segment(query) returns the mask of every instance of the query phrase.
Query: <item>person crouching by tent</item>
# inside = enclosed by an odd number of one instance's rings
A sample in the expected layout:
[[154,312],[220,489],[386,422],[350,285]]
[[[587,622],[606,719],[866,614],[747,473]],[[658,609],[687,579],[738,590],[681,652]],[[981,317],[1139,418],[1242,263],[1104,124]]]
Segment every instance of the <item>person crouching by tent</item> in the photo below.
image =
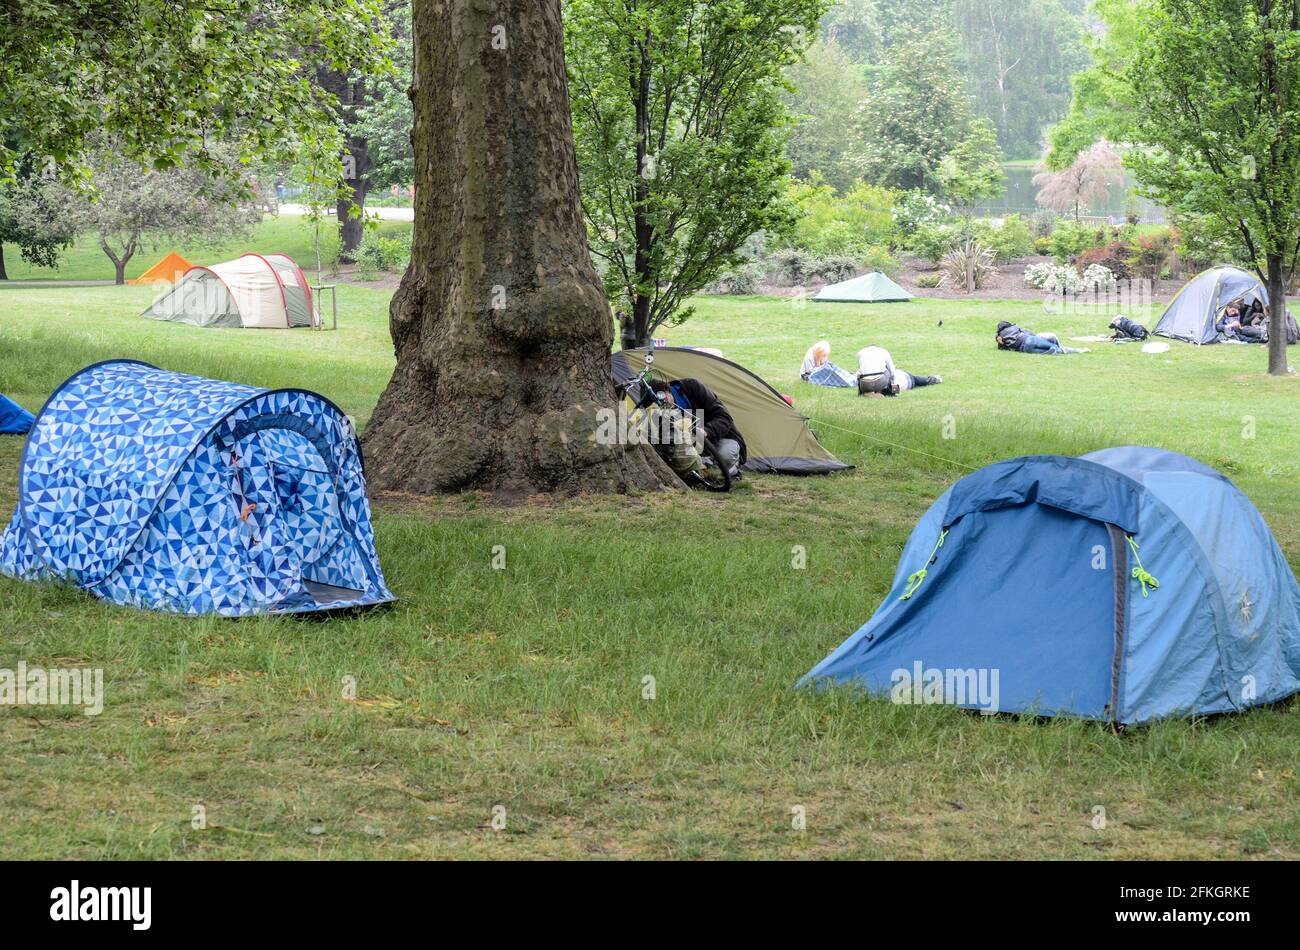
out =
[[1109,328],[1113,330],[1112,340],[1117,342],[1142,341],[1148,339],[1149,333],[1145,327],[1133,320],[1122,315],[1118,315],[1109,323]]
[[892,397],[912,389],[942,383],[941,376],[918,376],[897,368],[894,364],[890,353],[881,346],[871,345],[860,350],[857,355],[858,366],[857,377],[859,396],[876,395]]
[[704,426],[705,432],[716,448],[719,462],[727,466],[733,478],[739,477],[739,468],[747,459],[747,448],[744,439],[726,406],[712,390],[698,379],[685,378],[670,382],[659,379],[651,380],[651,387],[671,404],[688,413],[695,413]]
[[1066,347],[1061,344],[1058,336],[1053,333],[1037,334],[1006,321],[998,323],[996,338],[997,345],[1000,349],[1032,354],[1049,354],[1054,355],[1084,353],[1091,352],[1087,349]]

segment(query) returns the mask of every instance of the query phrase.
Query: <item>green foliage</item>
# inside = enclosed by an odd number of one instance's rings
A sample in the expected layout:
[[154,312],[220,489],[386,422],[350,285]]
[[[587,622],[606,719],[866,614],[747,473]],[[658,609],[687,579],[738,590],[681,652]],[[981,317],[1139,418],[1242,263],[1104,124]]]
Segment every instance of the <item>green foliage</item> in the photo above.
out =
[[1034,240],[1032,230],[1026,219],[1019,215],[1009,215],[998,224],[988,221],[975,221],[972,227],[972,233],[980,244],[993,250],[998,261],[1003,263],[1021,259],[1034,253]]
[[684,300],[741,261],[740,248],[749,236],[760,230],[779,232],[791,224],[794,209],[783,197],[789,166],[783,155],[789,114],[782,100],[785,70],[798,60],[826,7],[825,0],[719,0],[706,6],[689,0],[568,0],[565,24],[566,56],[582,196],[592,253],[602,262],[605,291],[645,324],[636,328],[645,337],[665,321],[681,318]]
[[262,216],[249,198],[248,169],[225,150],[212,149],[211,162],[204,168],[177,167],[161,171],[144,171],[133,161],[124,157],[115,143],[102,141],[85,157],[90,192],[62,185],[56,187],[76,229],[94,235],[106,256],[116,265],[119,279],[124,276],[124,267],[138,251],[164,243],[171,245],[193,241],[210,242],[249,233]]
[[894,205],[895,195],[892,191],[858,182],[841,196],[829,185],[815,177],[811,183],[793,182],[787,192],[788,199],[798,208],[799,216],[786,236],[777,245],[802,248],[815,256],[840,255],[859,255],[874,245],[888,244],[894,232]]
[[245,161],[262,154],[292,155],[302,149],[338,140],[330,114],[336,102],[310,82],[309,71],[317,64],[363,72],[381,67],[387,44],[375,0],[283,0],[272,7],[243,0],[217,8],[207,0],[14,0],[6,4],[0,39],[0,85],[6,104],[0,112],[0,174],[12,168],[14,145],[50,160],[68,178],[79,168],[88,138],[102,134],[118,143],[124,158],[164,171],[181,166],[217,174],[229,166],[207,148],[211,141],[234,142]]
[[903,245],[920,259],[937,264],[947,252],[963,244],[968,234],[976,239],[982,246],[991,250],[998,262],[1007,262],[1025,257],[1035,252],[1034,239],[1028,223],[1022,216],[1010,215],[998,223],[987,220],[975,220],[966,225],[951,220],[922,226],[907,236]]
[[791,66],[785,73],[792,88],[785,95],[785,104],[796,121],[789,133],[785,151],[795,176],[806,179],[817,176],[837,189],[848,190],[859,174],[853,159],[854,140],[851,131],[855,125],[858,106],[865,92],[862,67],[851,62],[832,39],[823,39],[808,49],[802,61]]
[[1058,0],[952,0],[954,22],[963,42],[966,86],[974,98],[977,113],[993,122],[1000,148],[1015,156],[1037,156],[1044,126],[1064,116],[1071,102],[1071,77],[1089,62],[1082,25]]
[[408,236],[388,237],[368,228],[356,253],[356,262],[358,271],[364,274],[385,273],[404,270],[410,260],[411,244]]
[[996,196],[1002,190],[1003,174],[1001,165],[1003,158],[992,124],[985,118],[976,118],[969,123],[962,135],[939,165],[937,177],[942,193],[969,218],[978,202]]
[[1080,254],[1092,248],[1104,246],[1117,239],[1119,232],[1109,227],[1101,227],[1084,223],[1077,223],[1071,220],[1062,220],[1048,239],[1048,251],[1058,262],[1065,263],[1073,262]]
[[16,164],[16,177],[10,180],[0,180],[0,254],[5,244],[17,245],[23,260],[35,266],[56,267],[63,250],[71,244],[75,236],[76,223],[72,219],[56,185],[40,173],[28,152]]
[[912,31],[902,40],[885,63],[873,68],[867,76],[867,93],[862,104],[857,134],[861,150],[858,161],[865,180],[901,190],[923,190],[936,195],[942,191],[938,173],[941,163],[965,137],[974,120],[954,58],[952,39],[943,34]]
[[894,220],[896,231],[903,235],[907,235],[922,227],[949,220],[953,212],[951,206],[924,192],[912,191],[904,194],[896,201],[894,209]]
[[1121,76],[1136,55],[1143,40],[1141,22],[1144,9],[1150,8],[1154,0],[1093,0],[1092,14],[1104,28],[1092,34],[1088,41],[1092,64],[1073,76],[1070,106],[1064,119],[1051,129],[1047,166],[1056,172],[1068,168],[1079,154],[1101,139],[1124,143],[1134,141],[1135,100]]
[[[410,4],[409,0],[394,5],[387,15],[393,37],[391,59],[393,68],[373,76],[365,100],[357,110],[351,133],[366,139],[371,167],[367,174],[371,187],[383,189],[393,184],[406,185],[415,181],[414,152],[411,137],[413,125],[413,110],[408,90],[411,81],[414,55]],[[367,204],[378,203],[368,199]]]

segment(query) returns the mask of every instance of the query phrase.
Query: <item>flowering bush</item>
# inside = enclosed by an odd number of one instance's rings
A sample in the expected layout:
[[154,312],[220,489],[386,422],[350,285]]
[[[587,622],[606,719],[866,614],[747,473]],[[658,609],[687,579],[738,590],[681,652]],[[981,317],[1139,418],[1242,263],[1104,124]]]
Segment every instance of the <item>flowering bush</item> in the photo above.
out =
[[1084,291],[1104,292],[1115,288],[1118,282],[1114,273],[1107,266],[1100,264],[1091,264],[1084,270],[1080,283],[1080,289]]
[[1103,265],[1097,264],[1088,265],[1081,276],[1073,266],[1050,263],[1037,263],[1026,268],[1025,280],[1031,286],[1040,288],[1053,295],[1063,295],[1084,292],[1103,292],[1113,289],[1118,283],[1113,271]]
[[893,220],[899,232],[905,235],[909,234],[924,226],[939,224],[952,216],[952,208],[931,195],[916,190],[905,194],[898,200],[893,209]]
[[1025,270],[1025,280],[1031,286],[1036,287],[1055,295],[1073,293],[1079,289],[1080,279],[1077,271],[1072,266],[1047,262],[1031,264]]

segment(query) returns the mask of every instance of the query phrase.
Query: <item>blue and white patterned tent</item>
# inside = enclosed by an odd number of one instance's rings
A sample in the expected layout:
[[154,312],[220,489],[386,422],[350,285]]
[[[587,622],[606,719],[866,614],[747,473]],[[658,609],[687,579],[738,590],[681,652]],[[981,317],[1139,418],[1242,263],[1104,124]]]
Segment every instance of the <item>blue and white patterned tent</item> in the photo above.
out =
[[376,553],[359,446],[349,421],[335,405],[317,394],[297,389],[266,390],[167,371],[136,361],[118,360],[92,365],[72,376],[49,399],[32,428],[20,466],[18,510],[0,540],[0,571],[22,578],[62,577],[113,603],[188,614],[241,615],[316,611],[390,602]]

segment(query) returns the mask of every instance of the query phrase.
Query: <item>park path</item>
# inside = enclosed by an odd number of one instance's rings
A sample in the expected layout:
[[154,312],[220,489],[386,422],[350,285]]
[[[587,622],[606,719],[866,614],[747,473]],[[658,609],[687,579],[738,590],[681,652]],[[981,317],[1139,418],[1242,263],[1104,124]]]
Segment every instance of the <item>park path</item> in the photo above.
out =
[[[366,214],[373,217],[377,217],[381,220],[398,221],[413,221],[414,217],[413,208],[405,207],[374,207],[366,209]],[[300,216],[308,214],[308,208],[303,205],[286,203],[279,206],[279,212],[285,215]]]

